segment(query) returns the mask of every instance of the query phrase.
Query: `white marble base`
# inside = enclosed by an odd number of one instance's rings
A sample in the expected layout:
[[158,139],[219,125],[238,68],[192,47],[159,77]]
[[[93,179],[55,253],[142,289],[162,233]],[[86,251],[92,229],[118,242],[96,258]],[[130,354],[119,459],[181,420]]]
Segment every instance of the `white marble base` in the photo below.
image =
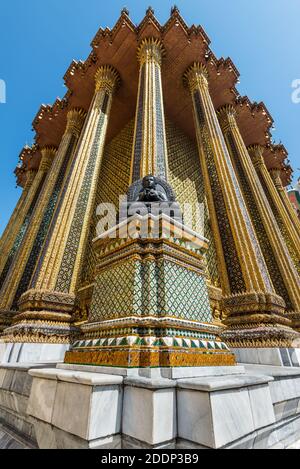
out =
[[80,365],[76,365],[60,363],[57,366],[58,369],[77,371],[82,371],[105,374],[117,375],[125,377],[142,377],[152,379],[160,378],[171,379],[192,378],[197,377],[212,376],[235,375],[244,374],[245,370],[243,366],[198,367],[166,368],[143,368],[137,369],[110,367]]
[[4,342],[0,341],[0,363],[1,363],[5,354],[6,348],[6,344]]
[[236,356],[238,363],[268,365],[275,366],[296,367],[300,367],[300,349],[276,348],[237,348],[232,350]]
[[175,368],[161,368],[161,376],[165,378],[174,379],[190,378],[205,377],[235,375],[245,374],[245,370],[243,366],[217,366],[215,367],[197,367]]
[[121,429],[123,390],[121,385],[123,378],[117,376],[96,374],[53,369],[47,369],[39,370],[35,369],[28,371],[33,380],[27,411],[28,415],[34,418],[34,426],[42,422],[89,442],[97,439],[119,434]]
[[264,427],[275,422],[275,418],[268,383],[274,378],[251,376],[240,377],[236,376],[230,377],[206,378],[191,380],[182,380],[178,381],[179,390],[177,395],[178,407],[178,434],[179,438],[210,448],[220,448],[253,432],[258,428]]
[[278,422],[286,418],[291,417],[295,418],[300,412],[300,368],[292,368],[267,366],[249,365],[245,365],[246,371],[250,373],[263,374],[269,374],[273,376],[274,380],[269,383],[270,392],[276,420]]
[[39,449],[122,449],[121,435],[112,435],[108,437],[91,440],[87,440],[62,430],[35,418],[31,417],[31,422],[34,427],[37,443]]
[[[268,449],[299,449],[299,441],[300,417],[296,418],[283,420],[279,423],[272,424],[268,426],[253,432],[248,435],[225,446],[221,449],[245,449],[249,450],[253,449],[257,450]],[[208,448],[189,441],[188,440],[178,439],[176,447],[178,449],[208,449]]]
[[[287,448],[300,438],[300,368],[263,365],[246,365],[235,368],[235,373],[228,374],[229,369],[218,370],[221,374],[213,376],[203,369],[203,376],[194,376],[171,378],[162,376],[162,369],[152,370],[136,370],[135,374],[125,376],[100,372],[95,373],[83,366],[81,371],[54,367],[47,363],[43,368],[41,364],[16,364],[0,365],[0,421],[30,440],[40,448],[64,449],[87,448],[150,448],[179,448],[235,448],[248,449]],[[141,377],[137,371],[143,372]]]
[[63,362],[66,351],[69,349],[69,345],[62,344],[26,343],[0,343],[0,364],[31,363]]
[[299,440],[293,444],[286,449],[292,449],[296,450],[295,449],[299,450],[300,448],[300,440]]
[[300,349],[289,349],[289,353],[292,364],[292,366],[296,367],[300,367]]
[[[147,380],[134,380],[131,384],[129,380],[125,384],[123,411],[123,423],[122,428],[123,434],[152,446],[167,442],[175,439],[177,434],[176,401],[176,391],[174,383],[166,383],[162,382],[170,380],[161,380],[161,383],[147,383]],[[147,388],[148,384],[152,387]]]

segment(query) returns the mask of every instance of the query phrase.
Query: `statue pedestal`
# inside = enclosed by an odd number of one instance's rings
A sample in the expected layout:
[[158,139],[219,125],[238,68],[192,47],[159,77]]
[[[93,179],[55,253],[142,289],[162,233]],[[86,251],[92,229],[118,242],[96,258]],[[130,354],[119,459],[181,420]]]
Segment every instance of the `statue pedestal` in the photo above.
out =
[[97,238],[94,242],[97,259],[95,282],[90,314],[88,322],[81,326],[82,336],[72,344],[71,349],[65,356],[65,363],[127,368],[225,366],[235,365],[235,357],[226,345],[219,337],[219,326],[214,323],[210,306],[205,274],[205,254],[208,242],[198,234],[176,221],[163,214],[158,217],[149,214],[145,216],[135,215]]

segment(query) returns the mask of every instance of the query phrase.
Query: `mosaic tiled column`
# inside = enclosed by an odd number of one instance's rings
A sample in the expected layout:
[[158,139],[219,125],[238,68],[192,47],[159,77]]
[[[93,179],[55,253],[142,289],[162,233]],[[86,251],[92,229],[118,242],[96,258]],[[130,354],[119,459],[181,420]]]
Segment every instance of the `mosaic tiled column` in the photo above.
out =
[[290,217],[292,223],[299,237],[299,243],[300,241],[300,221],[294,208],[293,207],[286,190],[283,186],[281,178],[281,170],[277,169],[270,169],[269,172],[280,197]]
[[[10,271],[10,267],[13,262],[24,237],[30,222],[31,216],[34,210],[40,192],[45,180],[45,173],[42,169],[47,169],[44,167],[37,172],[32,170],[27,171],[25,187],[8,225],[1,240],[0,253],[1,253],[0,260],[0,289],[4,293],[3,285]],[[10,311],[0,311],[0,333],[11,324],[13,313]],[[49,165],[52,163],[49,160]]]
[[163,47],[159,40],[151,39],[144,39],[138,49],[138,57],[140,65],[138,98],[137,105],[134,142],[133,151],[131,175],[132,183],[147,175],[152,174],[167,179],[167,152],[164,111],[162,90],[161,73],[161,66],[163,51]]
[[192,96],[196,131],[202,169],[204,174],[210,209],[218,231],[217,244],[222,243],[218,247],[218,253],[222,253],[220,260],[223,278],[227,276],[230,294],[223,298],[224,307],[228,313],[226,323],[228,327],[224,335],[229,345],[236,347],[268,347],[277,346],[283,342],[290,345],[291,340],[298,335],[289,327],[291,323],[284,315],[285,304],[282,298],[275,293],[261,249],[231,160],[209,91],[208,72],[202,64],[195,63],[186,72],[184,78],[189,87]]
[[[1,237],[0,242],[0,250],[1,254],[5,253],[5,257],[9,253],[15,238],[15,232],[18,231],[15,226],[16,223],[20,223],[20,219],[24,220],[24,211],[26,217],[27,210],[25,209],[25,205],[27,200],[31,199],[30,194],[31,193],[30,188],[31,188],[37,172],[36,170],[28,170],[26,173],[26,181],[21,195],[14,210],[6,227]],[[0,271],[1,273],[6,261],[6,257],[0,259]],[[32,149],[26,148],[26,151],[32,151]]]
[[119,80],[118,74],[111,66],[101,66],[96,75],[96,90],[82,136],[67,173],[48,231],[40,256],[28,289],[20,298],[19,305],[21,312],[16,318],[16,325],[4,332],[13,339],[16,334],[20,342],[20,336],[24,335],[24,340],[28,340],[28,330],[30,336],[29,340],[61,343],[68,342],[73,329],[70,325],[72,319],[71,315],[75,306],[75,291],[81,266],[82,258],[89,230],[90,222],[99,175],[113,93]]
[[1,300],[1,310],[17,310],[19,298],[28,288],[38,259],[49,228],[50,224],[65,178],[72,156],[77,144],[85,117],[85,113],[80,109],[74,109],[68,113],[68,119],[65,133],[63,137],[52,166],[44,185],[40,193],[35,207],[31,215],[25,235],[12,264],[8,275],[2,289],[3,296]]
[[[18,308],[18,301],[22,293],[27,290],[35,267],[49,228],[50,223],[63,185],[67,169],[69,165],[80,134],[85,117],[85,112],[80,109],[74,109],[68,113],[66,132],[63,137],[59,148],[54,159],[53,164],[44,183],[34,208],[27,222],[26,229],[22,230],[23,238],[17,251],[2,289],[1,308],[0,318],[3,325],[2,329],[11,325],[11,321]],[[40,170],[47,164],[45,158],[41,163]],[[47,155],[51,155],[49,149],[42,152]],[[52,157],[54,153],[54,150],[52,150]]]
[[0,250],[1,254],[0,259],[0,290],[1,290],[9,271],[15,256],[26,234],[32,215],[33,214],[41,191],[46,179],[47,174],[56,155],[56,149],[51,147],[46,147],[41,150],[42,156],[38,172],[30,170],[28,170],[26,184],[22,196],[19,202],[8,226],[8,232],[4,233],[4,238]]
[[237,125],[235,114],[235,109],[231,106],[225,106],[219,110],[219,119],[232,160],[243,194],[258,239],[270,274],[277,294],[285,300],[287,311],[300,314],[300,279],[296,270],[269,203],[257,174],[255,170],[251,159]]
[[299,274],[300,272],[300,238],[297,232],[297,225],[292,220],[289,213],[286,209],[283,199],[280,195],[278,190],[279,186],[281,191],[282,183],[278,181],[279,177],[278,172],[272,174],[276,182],[276,186],[265,164],[263,156],[264,148],[259,145],[253,145],[248,148],[248,150],[256,169],[263,188],[265,192],[271,208],[276,218],[277,223],[284,238],[292,259]]

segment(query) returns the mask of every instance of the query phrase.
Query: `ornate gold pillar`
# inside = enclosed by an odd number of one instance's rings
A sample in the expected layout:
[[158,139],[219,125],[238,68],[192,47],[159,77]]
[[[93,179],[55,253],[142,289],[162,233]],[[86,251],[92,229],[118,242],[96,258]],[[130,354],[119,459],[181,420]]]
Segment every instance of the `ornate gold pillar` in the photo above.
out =
[[50,224],[64,181],[67,169],[70,163],[72,155],[76,146],[85,117],[84,111],[80,109],[73,109],[68,113],[66,130],[57,152],[48,147],[42,150],[43,157],[41,162],[39,171],[46,171],[49,167],[50,160],[56,154],[51,168],[40,192],[34,208],[28,217],[26,229],[21,228],[22,236],[11,265],[5,282],[2,287],[0,309],[7,311],[11,309],[17,310],[17,303],[21,294],[27,290]]
[[217,241],[223,280],[224,284],[228,278],[227,289],[223,290],[227,296],[223,298],[224,309],[228,311],[226,323],[228,327],[223,336],[230,346],[239,347],[253,347],[276,346],[280,343],[290,344],[291,340],[298,335],[290,327],[291,321],[284,317],[284,310],[285,304],[282,298],[275,293],[261,249],[232,163],[209,91],[208,72],[202,64],[195,63],[186,72],[184,78],[189,87],[193,101],[195,124],[201,162],[211,211],[217,232],[216,243]]
[[283,186],[282,181],[280,176],[281,170],[275,169],[270,169],[269,172],[280,197],[287,211],[293,225],[295,229],[296,230],[300,241],[300,221],[295,210],[292,205],[287,193],[284,187]]
[[41,149],[41,160],[39,168],[37,172],[32,170],[28,171],[26,184],[20,202],[18,204],[9,224],[7,231],[4,235],[5,238],[1,246],[0,267],[0,290],[7,276],[15,255],[19,248],[24,238],[37,203],[48,172],[56,155],[57,149],[53,147],[45,147]]
[[[281,198],[269,172],[266,167],[263,157],[264,148],[259,145],[253,145],[248,148],[248,150],[258,174],[259,178],[277,222],[277,223],[284,238],[291,257],[299,274],[300,272],[300,238],[297,232],[296,226],[292,221]],[[277,183],[279,185],[278,180]]]
[[[24,219],[23,211],[25,203],[28,198],[30,191],[30,189],[36,176],[37,172],[33,170],[28,170],[26,173],[26,181],[21,195],[13,212],[0,240],[0,251],[2,256],[6,258],[7,254],[10,250],[12,246],[8,247],[7,244],[13,242],[10,240],[14,239],[14,234],[17,230],[15,227],[16,222],[20,222],[20,218]],[[2,258],[0,261],[0,272],[1,272],[6,261]]]
[[101,66],[96,75],[96,89],[80,144],[77,149],[70,167],[55,211],[28,291],[23,294],[19,302],[21,312],[17,317],[15,326],[4,331],[10,341],[15,341],[14,336],[20,341],[20,332],[24,337],[24,341],[28,340],[27,328],[30,324],[30,341],[64,343],[68,342],[73,329],[70,324],[72,320],[71,315],[75,306],[75,292],[90,225],[102,159],[109,116],[113,94],[119,81],[119,74],[111,66]]
[[284,298],[288,311],[300,312],[300,280],[281,233],[262,186],[252,163],[251,159],[237,125],[235,114],[235,109],[231,106],[225,106],[219,110],[219,119],[232,160],[243,194],[254,227],[274,286],[277,294]]
[[167,150],[164,113],[162,89],[161,76],[161,65],[163,53],[163,47],[159,40],[151,38],[144,39],[138,49],[138,59],[140,64],[138,97],[136,115],[135,130],[131,174],[131,181],[134,182],[150,174],[167,179]]
[[[9,252],[10,248],[6,247],[6,244],[14,238],[14,234],[16,230],[15,223],[19,221],[21,217],[24,220],[24,215],[22,215],[24,208],[25,203],[30,191],[33,182],[37,172],[33,170],[28,170],[26,173],[26,181],[21,195],[6,227],[1,237],[0,242],[0,250],[1,254]],[[4,259],[0,259],[0,271],[2,271]],[[25,150],[29,151],[29,149]]]

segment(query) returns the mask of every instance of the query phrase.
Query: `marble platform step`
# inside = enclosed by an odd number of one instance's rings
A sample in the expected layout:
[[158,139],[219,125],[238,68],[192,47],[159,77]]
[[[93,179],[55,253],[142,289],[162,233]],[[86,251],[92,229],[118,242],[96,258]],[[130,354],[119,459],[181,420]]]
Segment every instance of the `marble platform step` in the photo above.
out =
[[0,340],[0,364],[11,364],[22,363],[26,365],[30,363],[36,364],[41,363],[54,363],[63,362],[66,351],[69,349],[69,345],[63,344],[32,343],[5,343]]
[[29,371],[29,375],[36,378],[40,378],[50,380],[60,381],[91,386],[100,386],[117,385],[122,384],[123,380],[122,376],[106,374],[99,374],[91,373],[87,371],[74,371],[55,368],[53,369],[33,369]]
[[5,428],[0,430],[0,440],[3,447],[12,447],[22,444],[14,435],[7,436],[6,428],[12,428],[38,448],[106,448],[176,448],[180,449],[199,448],[288,448],[300,439],[300,368],[253,365],[240,365],[233,367],[126,369],[64,365],[60,363],[54,367],[48,364],[41,365],[19,364],[0,366],[0,420]]
[[298,441],[292,445],[287,448],[288,449],[295,449],[293,450],[298,449],[299,451],[300,447],[300,440]]
[[79,365],[65,364],[59,363],[56,368],[62,370],[80,371],[103,374],[117,375],[127,377],[140,377],[157,379],[158,378],[173,379],[190,378],[206,376],[215,376],[238,375],[245,374],[245,368],[242,366],[229,366],[209,367],[163,368],[136,368],[131,369],[127,368],[109,367],[97,366]]
[[282,367],[296,367],[300,368],[300,348],[237,348],[239,349],[232,348],[232,352],[234,352],[239,363],[246,363],[251,364],[266,365]]
[[230,389],[230,390],[267,384],[275,379],[273,377],[261,374],[262,375],[255,375],[245,374],[243,375],[232,376],[206,377],[187,379],[177,379],[177,385],[179,388],[200,391],[208,392],[212,392],[226,390]]
[[7,449],[11,449],[15,450],[22,449],[20,450],[29,449],[33,449],[33,446],[28,442],[24,439],[19,436],[11,430],[9,430],[0,424],[0,450]]

